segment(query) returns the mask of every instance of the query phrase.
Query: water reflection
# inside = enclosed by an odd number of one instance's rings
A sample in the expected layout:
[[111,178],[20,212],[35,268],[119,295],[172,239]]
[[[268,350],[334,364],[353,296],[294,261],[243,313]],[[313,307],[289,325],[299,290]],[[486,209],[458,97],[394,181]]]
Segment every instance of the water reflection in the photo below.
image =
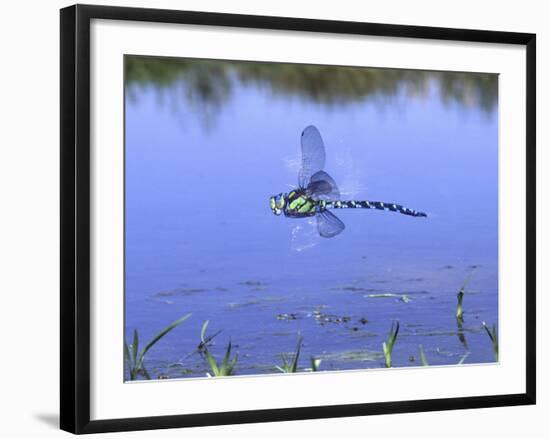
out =
[[146,87],[154,87],[161,97],[165,97],[167,91],[173,92],[174,87],[178,87],[190,108],[211,117],[230,99],[236,85],[254,85],[268,90],[275,96],[299,98],[304,101],[328,106],[347,105],[382,96],[387,97],[395,96],[403,89],[410,95],[424,97],[430,92],[430,84],[435,84],[442,102],[478,108],[488,113],[493,110],[497,102],[498,84],[497,75],[482,73],[437,72],[410,70],[331,66],[240,61],[228,61],[138,56],[126,56],[126,84],[130,100],[139,99],[139,90]]

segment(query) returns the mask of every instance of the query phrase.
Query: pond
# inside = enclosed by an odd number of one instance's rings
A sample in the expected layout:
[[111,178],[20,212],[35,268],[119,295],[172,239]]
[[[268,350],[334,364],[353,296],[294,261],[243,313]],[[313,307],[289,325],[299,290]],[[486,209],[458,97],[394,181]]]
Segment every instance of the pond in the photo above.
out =
[[[498,135],[497,76],[491,74],[430,72],[385,69],[136,57],[126,57],[125,148],[125,334],[128,344],[137,328],[142,346],[173,321],[190,312],[192,316],[166,335],[148,353],[144,361],[151,378],[204,377],[212,369],[197,350],[204,321],[209,321],[207,335],[217,334],[207,349],[220,362],[231,340],[233,355],[238,354],[234,374],[279,373],[283,353],[290,359],[302,339],[298,370],[311,368],[311,358],[320,359],[320,371],[386,367],[382,344],[387,342],[392,324],[400,324],[392,356],[392,367],[422,366],[420,345],[430,366],[495,362],[493,346],[483,324],[498,325]],[[423,219],[386,211],[355,209],[334,211],[347,228],[330,240],[319,236],[313,221],[273,215],[268,203],[270,196],[296,188],[301,157],[300,134],[308,124],[318,127],[326,147],[326,170],[336,181],[344,200],[375,200],[399,204],[428,213]],[[465,282],[462,320],[456,318],[457,294]]]

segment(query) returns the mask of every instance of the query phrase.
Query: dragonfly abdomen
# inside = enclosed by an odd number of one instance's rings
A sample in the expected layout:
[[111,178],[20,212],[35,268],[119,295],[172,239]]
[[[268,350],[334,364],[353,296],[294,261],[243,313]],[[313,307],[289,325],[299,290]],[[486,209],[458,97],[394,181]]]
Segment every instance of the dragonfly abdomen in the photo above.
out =
[[327,201],[321,200],[319,206],[322,209],[353,209],[357,208],[382,210],[396,212],[415,217],[428,217],[425,213],[413,210],[398,204],[375,201],[359,201],[355,200],[343,201],[338,200],[334,201]]

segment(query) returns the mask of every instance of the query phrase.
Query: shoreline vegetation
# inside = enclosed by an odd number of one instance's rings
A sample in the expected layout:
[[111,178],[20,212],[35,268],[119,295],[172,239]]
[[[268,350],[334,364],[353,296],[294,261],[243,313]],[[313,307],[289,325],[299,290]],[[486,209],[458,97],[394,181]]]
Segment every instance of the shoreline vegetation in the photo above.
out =
[[139,91],[151,87],[156,90],[160,103],[164,102],[177,107],[181,102],[185,102],[189,110],[197,112],[207,124],[212,123],[213,118],[222,107],[230,102],[237,86],[253,86],[270,93],[273,98],[295,99],[331,108],[358,104],[370,98],[376,102],[380,97],[387,98],[395,97],[403,92],[410,96],[428,96],[435,89],[444,105],[458,105],[482,110],[485,114],[491,114],[496,107],[498,98],[498,75],[485,73],[432,71],[364,67],[260,62],[141,56],[132,56],[125,57],[125,83],[129,102],[135,102],[139,96]]
[[[232,355],[233,345],[230,339],[222,358],[217,360],[213,352],[213,340],[223,331],[219,330],[210,335],[206,333],[209,323],[209,319],[203,323],[200,333],[199,342],[196,348],[187,358],[194,354],[199,355],[205,363],[205,375],[210,378],[224,376],[238,375],[238,366],[239,352]],[[143,380],[153,380],[145,365],[146,354],[159,341],[166,335],[191,317],[190,313],[178,319],[163,329],[140,351],[139,335],[138,330],[134,329],[132,343],[124,342],[124,355],[126,363],[125,374],[126,381]],[[280,354],[282,364],[273,364],[273,373],[288,373],[313,372],[321,371],[322,357],[310,355],[310,367],[299,367],[299,361],[304,347],[304,337],[298,333],[298,339],[296,347],[293,352]],[[457,295],[457,305],[455,313],[459,338],[466,350],[456,365],[462,365],[468,357],[470,352],[465,341],[462,324],[464,320],[463,313],[463,303],[466,287],[472,276],[471,272],[462,285]],[[399,346],[398,339],[400,321],[392,321],[387,341],[382,342],[381,351],[384,362],[382,367],[393,368],[393,353],[395,346]],[[499,362],[499,347],[497,325],[493,324],[489,327],[486,322],[482,321],[481,330],[486,332],[494,354],[495,362]],[[421,366],[429,366],[423,345],[418,345]],[[180,372],[177,377],[164,374],[158,374],[156,379],[182,378],[186,376],[186,372]],[[184,368],[185,364],[181,362],[171,364],[180,366]],[[413,354],[409,357],[414,359]],[[325,369],[329,371],[334,369]]]

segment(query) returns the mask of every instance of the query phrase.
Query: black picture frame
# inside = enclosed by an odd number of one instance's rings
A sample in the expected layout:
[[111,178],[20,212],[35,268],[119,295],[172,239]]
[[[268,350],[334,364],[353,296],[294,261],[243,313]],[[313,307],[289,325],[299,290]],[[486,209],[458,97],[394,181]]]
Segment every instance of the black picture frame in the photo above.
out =
[[[61,150],[60,154],[61,176],[61,274],[60,427],[75,434],[183,427],[352,416],[536,404],[536,291],[536,237],[535,172],[536,150],[536,34],[337,21],[136,8],[75,5],[60,10]],[[521,45],[526,47],[526,161],[527,165],[526,254],[526,363],[525,393],[488,396],[292,408],[216,413],[187,414],[123,419],[90,420],[90,150],[90,22],[94,19],[119,20],[300,31],[473,42]]]

